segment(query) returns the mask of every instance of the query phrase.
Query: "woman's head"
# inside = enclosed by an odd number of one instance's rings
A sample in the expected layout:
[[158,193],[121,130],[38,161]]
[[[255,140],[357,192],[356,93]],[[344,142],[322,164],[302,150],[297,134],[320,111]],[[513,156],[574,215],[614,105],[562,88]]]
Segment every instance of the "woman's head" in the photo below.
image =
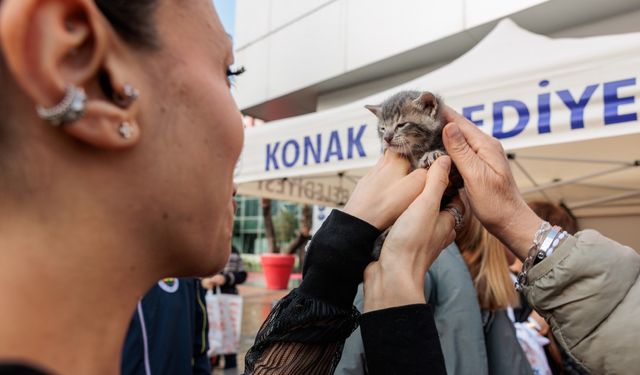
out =
[[[147,260],[145,265],[159,273],[182,274],[205,274],[223,267],[230,247],[232,216],[233,170],[241,149],[243,135],[240,115],[230,94],[227,72],[233,61],[231,43],[218,20],[210,0],[43,0],[39,1],[1,0],[0,5],[0,45],[3,57],[0,78],[5,95],[0,98],[0,199],[4,212],[37,218],[42,227],[79,237],[78,242],[107,241],[126,249],[119,253]],[[68,83],[85,89],[88,97],[85,115],[77,121],[56,128],[39,119],[34,109],[36,105],[49,107],[61,101]],[[129,106],[118,105],[114,97],[121,94],[126,84],[139,90],[139,99]],[[122,137],[119,130],[124,121],[134,130],[131,137]]]
[[568,208],[564,206],[542,201],[534,201],[528,203],[532,210],[542,219],[549,222],[552,225],[560,226],[570,234],[575,234],[578,229],[577,220],[569,210]]

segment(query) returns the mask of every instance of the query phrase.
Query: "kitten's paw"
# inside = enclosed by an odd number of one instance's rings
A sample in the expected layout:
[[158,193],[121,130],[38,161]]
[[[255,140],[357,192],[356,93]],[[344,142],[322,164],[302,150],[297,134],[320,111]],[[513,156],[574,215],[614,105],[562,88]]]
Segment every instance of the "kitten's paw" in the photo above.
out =
[[429,166],[427,162],[427,154],[425,154],[418,162],[418,168],[427,169],[429,168]]
[[419,167],[428,169],[439,157],[446,155],[446,152],[445,152],[441,150],[436,150],[425,153],[419,162]]

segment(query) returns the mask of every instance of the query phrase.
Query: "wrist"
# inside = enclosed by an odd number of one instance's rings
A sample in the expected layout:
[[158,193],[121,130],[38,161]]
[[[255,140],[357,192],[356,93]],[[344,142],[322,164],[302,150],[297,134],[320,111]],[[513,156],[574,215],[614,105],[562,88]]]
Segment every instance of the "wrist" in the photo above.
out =
[[406,272],[387,270],[383,270],[379,264],[373,263],[365,270],[364,279],[364,313],[372,311],[395,307],[417,304],[425,304],[426,300],[424,296],[424,278],[421,280],[414,278]]
[[381,214],[372,212],[372,205],[367,205],[370,206],[366,208],[356,207],[356,205],[350,205],[348,202],[347,205],[341,210],[345,213],[364,222],[374,227],[379,230],[382,230],[382,224],[375,219]]
[[511,216],[510,222],[497,237],[522,261],[527,257],[529,249],[532,245],[534,237],[543,222],[524,202],[523,206],[518,210],[516,214]]

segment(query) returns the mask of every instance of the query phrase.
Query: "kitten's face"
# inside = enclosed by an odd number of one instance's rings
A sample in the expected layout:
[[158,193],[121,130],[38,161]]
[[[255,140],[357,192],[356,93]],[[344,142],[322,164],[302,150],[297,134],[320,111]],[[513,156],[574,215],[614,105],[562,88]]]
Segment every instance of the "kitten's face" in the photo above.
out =
[[438,98],[429,92],[403,91],[387,99],[379,106],[367,106],[378,118],[378,132],[382,142],[383,150],[389,149],[406,157],[419,158],[426,152],[440,147],[443,123],[439,116],[439,106]]

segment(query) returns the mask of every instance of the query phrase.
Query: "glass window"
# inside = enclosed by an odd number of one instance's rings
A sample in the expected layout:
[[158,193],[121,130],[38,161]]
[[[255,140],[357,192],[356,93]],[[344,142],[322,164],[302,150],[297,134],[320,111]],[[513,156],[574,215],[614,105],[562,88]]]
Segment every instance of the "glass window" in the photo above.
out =
[[244,216],[248,217],[252,217],[259,216],[260,212],[259,211],[259,200],[254,198],[255,199],[246,199],[244,202],[244,206],[245,210],[244,212]]

